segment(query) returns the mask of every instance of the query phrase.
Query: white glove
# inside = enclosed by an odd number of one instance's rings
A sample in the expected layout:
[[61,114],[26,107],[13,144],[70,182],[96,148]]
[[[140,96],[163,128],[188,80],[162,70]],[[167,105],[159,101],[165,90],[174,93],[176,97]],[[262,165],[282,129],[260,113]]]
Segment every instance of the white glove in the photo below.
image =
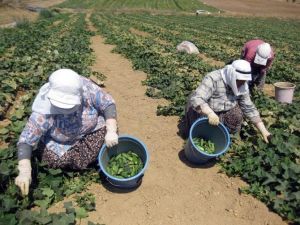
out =
[[262,135],[265,142],[268,143],[269,143],[269,142],[268,138],[271,134],[266,128],[263,122],[259,122],[255,124],[257,128],[258,128]]
[[23,159],[19,161],[18,166],[19,174],[16,178],[15,180],[15,184],[19,187],[23,196],[24,196],[28,195],[29,191],[29,187],[31,183],[32,179],[31,174],[31,163],[29,159]]
[[220,122],[219,118],[211,108],[206,104],[202,106],[201,107],[201,112],[207,116],[209,121],[209,124],[214,125],[218,125]]
[[105,136],[105,143],[108,148],[112,147],[117,144],[118,144],[117,124],[116,120],[114,119],[107,119],[106,122],[106,130],[107,132]]

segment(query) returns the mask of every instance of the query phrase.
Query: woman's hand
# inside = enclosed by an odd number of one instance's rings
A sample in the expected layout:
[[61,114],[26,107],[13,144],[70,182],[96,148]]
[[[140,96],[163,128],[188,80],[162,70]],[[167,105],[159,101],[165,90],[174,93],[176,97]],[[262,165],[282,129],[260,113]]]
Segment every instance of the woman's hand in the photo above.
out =
[[107,119],[106,122],[106,130],[107,132],[105,136],[105,143],[109,148],[114,146],[114,145],[118,144],[118,140],[117,127],[117,123],[115,119]]
[[208,118],[208,120],[209,124],[217,126],[220,122],[218,115],[206,104],[201,107],[200,106],[200,111],[197,113],[201,113],[201,112],[207,116]]
[[268,143],[269,143],[269,140],[271,136],[271,134],[266,128],[263,122],[257,122],[259,123],[255,124],[257,128],[258,128],[262,135],[265,142]]
[[31,174],[31,163],[29,159],[23,159],[19,161],[18,166],[19,174],[16,178],[15,180],[15,184],[19,187],[23,196],[24,196],[28,195],[29,191],[29,187],[31,183],[32,179]]
[[213,112],[209,113],[208,116],[209,124],[217,126],[220,122],[219,117]]

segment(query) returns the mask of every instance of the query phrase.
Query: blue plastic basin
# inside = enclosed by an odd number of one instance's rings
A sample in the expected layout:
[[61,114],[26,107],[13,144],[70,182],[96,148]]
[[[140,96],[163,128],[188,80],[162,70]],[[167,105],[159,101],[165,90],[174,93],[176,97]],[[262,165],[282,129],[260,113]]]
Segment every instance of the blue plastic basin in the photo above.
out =
[[[191,127],[189,134],[189,137],[184,150],[187,159],[193,163],[198,164],[202,164],[206,163],[209,159],[215,158],[223,154],[227,151],[230,144],[230,136],[228,131],[226,127],[221,123],[217,126],[210,125],[207,118],[201,118],[196,120]],[[209,140],[215,144],[215,148],[216,150],[214,154],[209,154],[197,148],[194,143],[192,139],[196,137],[199,138],[199,137],[204,139]]]
[[[120,188],[135,188],[140,184],[145,171],[148,165],[149,158],[149,154],[146,147],[143,142],[131,136],[125,135],[121,135],[123,136],[119,136],[118,145],[108,148],[104,143],[101,149],[98,156],[98,162],[100,167],[100,171],[104,173],[108,182],[110,182],[114,186]],[[128,152],[129,150],[135,153],[140,157],[143,162],[144,166],[140,172],[134,176],[129,178],[118,178],[111,175],[107,172],[106,168],[111,157],[124,152]]]

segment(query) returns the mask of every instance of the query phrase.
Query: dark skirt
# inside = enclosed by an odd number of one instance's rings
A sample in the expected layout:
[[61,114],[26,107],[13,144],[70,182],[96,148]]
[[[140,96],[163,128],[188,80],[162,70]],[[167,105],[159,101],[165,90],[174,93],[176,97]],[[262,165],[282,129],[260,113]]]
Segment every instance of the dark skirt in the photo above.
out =
[[[217,112],[215,113],[219,116],[220,122],[221,122],[228,128],[229,132],[233,134],[236,133],[240,131],[243,120],[243,115],[241,110],[238,104],[235,107],[227,111],[221,112]],[[190,129],[192,125],[197,119],[202,117],[206,117],[206,115],[196,112],[191,106],[186,109],[186,110],[184,122],[185,124],[185,129],[184,133],[187,138]]]
[[64,155],[60,157],[55,153],[47,148],[43,143],[40,143],[38,147],[38,155],[41,161],[47,164],[51,168],[57,168],[66,169],[64,168],[79,170],[85,170],[88,166],[96,161],[101,147],[103,144],[106,131],[105,127],[104,127],[92,133],[85,136],[81,139],[77,141],[73,147],[67,151]]

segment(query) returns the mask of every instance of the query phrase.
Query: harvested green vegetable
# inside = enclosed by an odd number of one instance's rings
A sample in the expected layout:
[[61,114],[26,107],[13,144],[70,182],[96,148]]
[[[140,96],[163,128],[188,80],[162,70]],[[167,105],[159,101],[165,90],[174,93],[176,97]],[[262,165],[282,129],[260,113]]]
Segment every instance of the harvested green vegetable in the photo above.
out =
[[203,138],[193,138],[193,141],[197,148],[204,152],[208,153],[209,154],[214,154],[215,152],[215,147],[214,143],[210,142],[212,141],[201,139]]
[[120,178],[128,178],[136,175],[143,167],[143,163],[140,157],[135,153],[131,151],[127,151],[129,152],[124,152],[112,157],[109,161],[106,169],[109,174],[115,177]]

